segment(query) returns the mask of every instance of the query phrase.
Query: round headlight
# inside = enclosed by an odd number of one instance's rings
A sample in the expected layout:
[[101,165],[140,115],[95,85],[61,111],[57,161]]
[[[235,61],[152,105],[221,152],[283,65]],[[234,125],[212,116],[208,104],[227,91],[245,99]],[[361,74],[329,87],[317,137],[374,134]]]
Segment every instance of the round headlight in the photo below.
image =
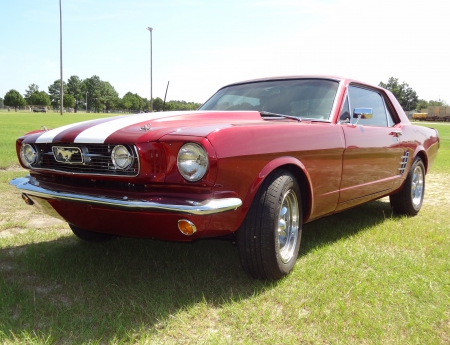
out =
[[134,160],[133,156],[125,146],[121,145],[116,145],[112,151],[111,156],[112,161],[116,169],[124,170],[131,166]]
[[181,147],[178,153],[177,164],[179,171],[184,178],[189,181],[194,182],[200,180],[205,174],[208,168],[209,163],[207,154],[203,147],[198,144],[192,143],[187,143]]
[[35,149],[29,144],[22,144],[20,151],[20,157],[22,162],[26,167],[30,168],[37,160],[38,155]]

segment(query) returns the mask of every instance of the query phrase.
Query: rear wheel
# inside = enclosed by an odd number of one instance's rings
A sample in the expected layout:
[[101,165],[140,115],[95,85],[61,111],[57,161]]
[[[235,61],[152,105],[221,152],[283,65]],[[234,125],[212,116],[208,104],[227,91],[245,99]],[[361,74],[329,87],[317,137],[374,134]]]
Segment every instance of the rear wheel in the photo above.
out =
[[276,280],[282,278],[291,271],[297,259],[301,240],[302,228],[301,196],[298,184],[296,180],[288,170],[279,170],[268,176],[259,189],[244,221],[237,233],[237,243],[241,264],[245,272],[254,278]]
[[423,201],[425,190],[425,168],[422,160],[420,157],[416,157],[413,163],[403,186],[401,190],[395,194],[390,195],[390,203],[394,212],[398,214],[414,216],[420,211]]
[[95,232],[82,229],[72,224],[69,224],[70,227],[73,233],[79,238],[85,241],[92,242],[104,242],[112,239],[115,236],[108,234]]

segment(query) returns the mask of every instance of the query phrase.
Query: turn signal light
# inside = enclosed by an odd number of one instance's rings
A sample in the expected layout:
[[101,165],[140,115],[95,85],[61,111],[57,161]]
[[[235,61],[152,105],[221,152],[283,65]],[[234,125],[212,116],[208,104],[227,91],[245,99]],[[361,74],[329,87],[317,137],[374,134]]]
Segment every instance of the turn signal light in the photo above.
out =
[[33,205],[34,203],[26,194],[22,194],[22,198],[28,206],[29,205]]
[[183,219],[178,221],[178,227],[181,232],[185,235],[189,236],[194,234],[197,230],[195,225],[190,221],[188,220]]

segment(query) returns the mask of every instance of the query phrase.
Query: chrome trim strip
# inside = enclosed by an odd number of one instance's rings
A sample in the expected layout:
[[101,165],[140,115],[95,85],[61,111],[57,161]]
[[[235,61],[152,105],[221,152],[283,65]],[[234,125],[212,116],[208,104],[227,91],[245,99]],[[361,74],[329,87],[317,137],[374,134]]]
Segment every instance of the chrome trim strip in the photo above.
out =
[[40,187],[36,181],[32,177],[28,176],[23,178],[17,178],[10,181],[9,184],[14,186],[25,194],[49,199],[53,199],[87,204],[101,206],[132,210],[162,211],[198,215],[207,215],[219,213],[236,209],[242,205],[241,199],[237,198],[211,199],[200,203],[186,200],[184,204],[167,204],[138,200],[130,200],[125,196],[121,199],[117,199],[106,197],[96,196],[52,190]]

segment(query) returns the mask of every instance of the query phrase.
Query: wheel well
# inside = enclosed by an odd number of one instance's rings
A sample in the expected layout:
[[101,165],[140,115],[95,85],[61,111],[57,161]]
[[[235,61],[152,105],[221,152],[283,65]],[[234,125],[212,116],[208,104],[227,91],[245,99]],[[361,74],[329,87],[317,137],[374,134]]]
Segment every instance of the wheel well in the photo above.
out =
[[298,166],[294,165],[284,165],[277,168],[276,170],[283,169],[290,171],[296,179],[299,185],[301,194],[302,207],[302,211],[303,221],[309,217],[310,210],[311,192],[309,184],[307,178],[305,174]]
[[428,160],[426,155],[424,151],[421,151],[417,153],[416,157],[420,157],[422,160],[425,167],[425,171],[427,174],[428,170]]

